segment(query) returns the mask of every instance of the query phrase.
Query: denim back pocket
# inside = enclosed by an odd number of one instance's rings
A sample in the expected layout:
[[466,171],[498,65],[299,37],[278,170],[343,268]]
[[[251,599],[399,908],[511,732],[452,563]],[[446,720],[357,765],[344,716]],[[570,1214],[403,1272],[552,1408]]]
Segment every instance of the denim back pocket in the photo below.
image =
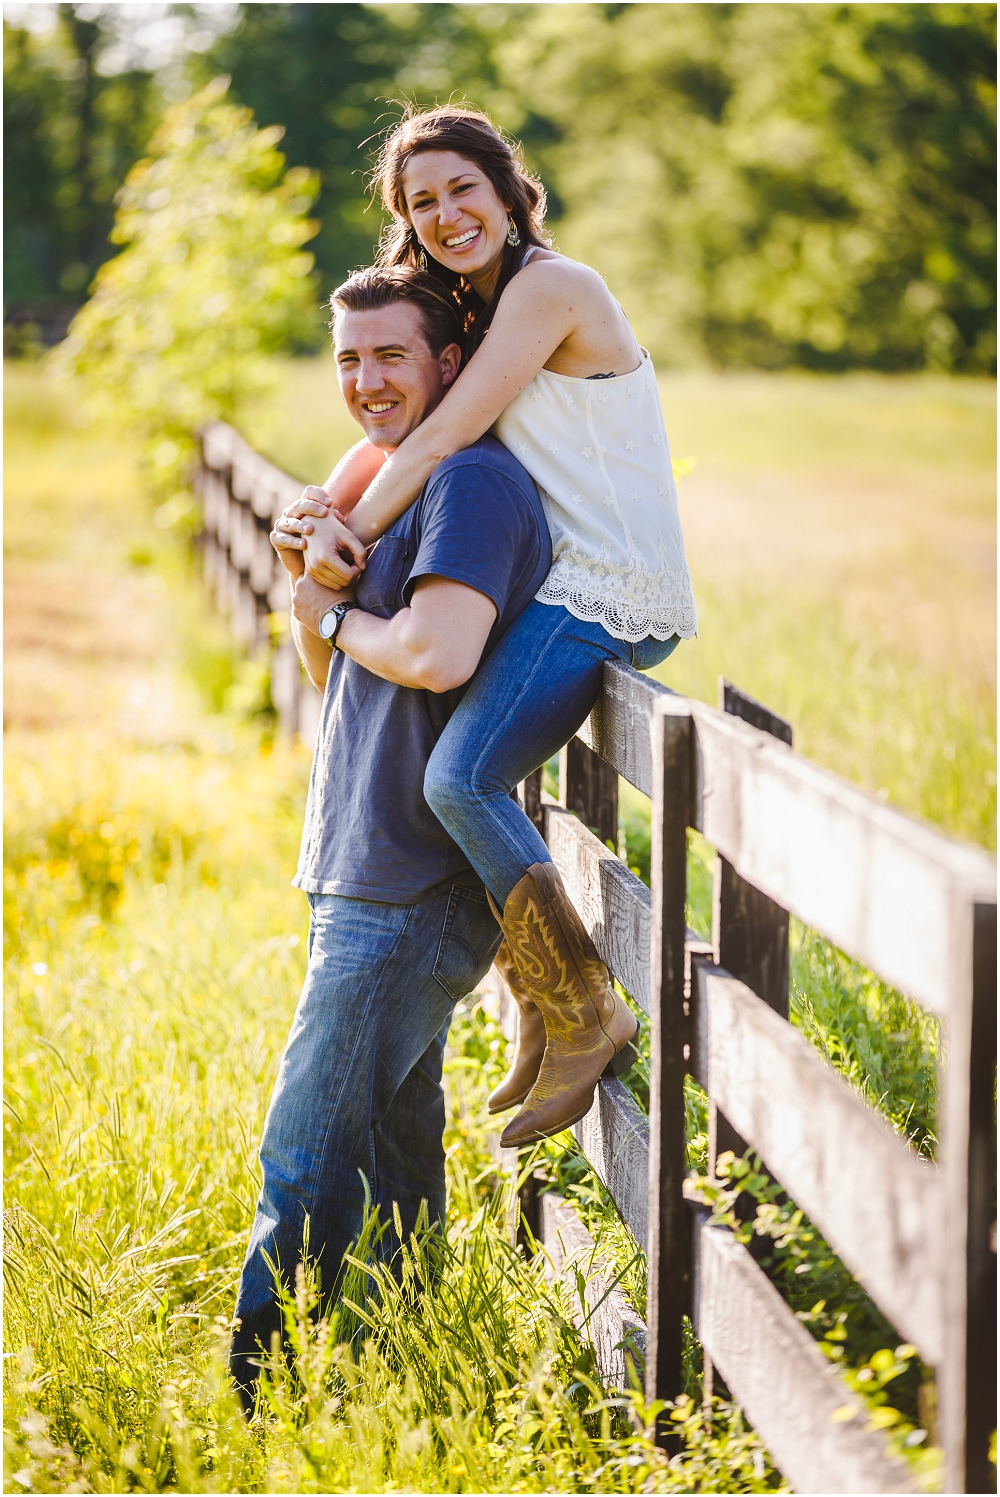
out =
[[357,598],[362,607],[369,611],[382,609],[394,612],[401,608],[403,576],[408,554],[406,537],[386,535],[376,544],[368,560],[366,568],[358,585]]
[[501,931],[486,901],[485,894],[473,889],[452,887],[432,975],[451,998],[457,1001],[473,991],[489,969],[500,943]]

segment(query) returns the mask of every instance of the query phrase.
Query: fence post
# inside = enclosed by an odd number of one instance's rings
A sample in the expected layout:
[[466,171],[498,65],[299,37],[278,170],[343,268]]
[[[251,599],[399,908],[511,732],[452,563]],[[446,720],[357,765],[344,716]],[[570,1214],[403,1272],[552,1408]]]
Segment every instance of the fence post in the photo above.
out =
[[[646,1399],[676,1398],[683,1389],[683,1317],[691,1311],[691,1225],[682,1187],[687,1173],[684,1092],[688,1019],[685,1012],[686,846],[693,796],[694,733],[689,705],[680,698],[667,698],[658,703],[652,722],[652,842],[651,859],[652,913],[650,985],[651,1001],[648,1212],[648,1267]],[[668,1432],[666,1421],[658,1421],[658,1442],[663,1443]]]
[[[788,946],[789,914],[737,874],[734,868],[720,854],[716,861],[712,940],[715,962],[748,986],[753,992],[783,1017],[788,1018]],[[719,677],[719,708],[792,745],[792,724]],[[714,1175],[716,1155],[729,1149],[740,1156],[747,1146],[716,1107],[709,1103],[709,1175]]]
[[526,777],[519,787],[522,808],[544,839],[545,831],[545,818],[542,800],[543,769],[539,768]]
[[[715,963],[743,982],[782,1017],[788,1018],[788,913],[753,886],[743,879],[724,857],[716,855],[712,941]],[[719,708],[792,745],[792,724],[719,677]],[[747,1144],[711,1100],[708,1109],[708,1175],[714,1176],[717,1156],[727,1150],[741,1157]],[[709,1408],[716,1380],[713,1366],[706,1355],[703,1366],[703,1399]],[[755,1205],[743,1195],[736,1202],[736,1214],[742,1219],[752,1218]],[[753,1238],[751,1249],[760,1239]]]
[[561,751],[559,773],[559,800],[605,843],[609,843],[617,851],[618,846],[618,772],[578,738],[574,737]]
[[994,1207],[991,1186],[993,1171],[993,1110],[996,1040],[996,905],[976,904],[971,908],[970,959],[965,974],[960,975],[946,1028],[947,1059],[942,1080],[941,1164],[946,1180],[945,1256],[947,1337],[944,1362],[939,1371],[940,1427],[946,1467],[945,1486],[947,1491],[980,1493],[996,1491],[996,1474],[988,1455],[989,1438],[996,1421],[996,1272]]

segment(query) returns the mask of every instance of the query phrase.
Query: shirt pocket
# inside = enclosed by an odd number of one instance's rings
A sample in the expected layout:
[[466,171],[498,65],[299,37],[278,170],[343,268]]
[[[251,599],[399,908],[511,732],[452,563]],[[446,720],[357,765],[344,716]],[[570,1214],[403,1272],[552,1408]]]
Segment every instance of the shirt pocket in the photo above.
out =
[[407,560],[408,551],[406,538],[398,536],[385,536],[377,543],[370,556],[357,590],[357,598],[362,607],[369,611],[381,609],[396,611],[401,605],[403,575]]

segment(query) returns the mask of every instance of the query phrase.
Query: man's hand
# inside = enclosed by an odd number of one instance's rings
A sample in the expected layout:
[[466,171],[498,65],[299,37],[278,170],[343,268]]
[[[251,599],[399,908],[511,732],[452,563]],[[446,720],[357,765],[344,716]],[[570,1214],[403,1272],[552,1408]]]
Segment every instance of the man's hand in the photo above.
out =
[[309,485],[297,501],[287,506],[279,517],[270,535],[270,540],[285,568],[293,579],[302,576],[305,569],[304,554],[307,543],[306,538],[314,532],[311,517],[324,518],[330,513],[331,501],[324,489]]
[[294,583],[292,598],[292,617],[310,633],[319,638],[319,619],[335,603],[354,600],[354,589],[334,590],[317,583],[307,572]]

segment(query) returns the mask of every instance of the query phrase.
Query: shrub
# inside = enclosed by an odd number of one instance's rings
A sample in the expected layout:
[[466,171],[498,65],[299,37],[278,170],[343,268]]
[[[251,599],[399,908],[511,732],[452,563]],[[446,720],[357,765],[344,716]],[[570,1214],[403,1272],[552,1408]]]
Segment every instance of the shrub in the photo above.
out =
[[218,78],[188,100],[169,109],[149,146],[149,155],[134,166],[120,192],[113,240],[127,247],[98,270],[91,299],[73,321],[69,335],[52,357],[57,373],[82,376],[106,414],[135,426],[143,441],[143,455],[156,488],[172,492],[199,427],[214,418],[238,421],[249,405],[269,390],[276,375],[268,356],[294,338],[308,336],[313,305],[313,257],[301,248],[317,229],[305,215],[318,187],[315,177],[303,167],[284,172],[284,157],[275,149],[283,128],[258,129],[250,111],[226,102],[228,79]]

